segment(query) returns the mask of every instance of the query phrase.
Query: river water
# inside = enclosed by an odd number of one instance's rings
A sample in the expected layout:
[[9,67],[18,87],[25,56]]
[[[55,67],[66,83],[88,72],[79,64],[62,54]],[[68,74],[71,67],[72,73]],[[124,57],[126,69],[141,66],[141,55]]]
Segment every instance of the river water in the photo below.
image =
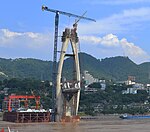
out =
[[20,132],[150,132],[150,119],[146,119],[130,120],[124,120],[117,118],[119,117],[112,118],[108,118],[102,118],[98,120],[81,120],[80,122],[74,123],[32,123],[28,124],[28,123],[23,124],[19,123],[12,123],[0,121],[0,128],[4,128],[5,130],[5,132],[8,132],[8,130],[6,130],[8,126],[13,130]]

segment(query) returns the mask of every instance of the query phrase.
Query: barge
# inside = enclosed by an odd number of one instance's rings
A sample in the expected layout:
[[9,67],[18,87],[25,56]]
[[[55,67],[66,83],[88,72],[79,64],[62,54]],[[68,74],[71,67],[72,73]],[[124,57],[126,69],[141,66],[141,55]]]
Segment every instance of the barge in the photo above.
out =
[[122,119],[150,119],[150,115],[132,115],[124,114],[119,117]]
[[[51,118],[51,112],[48,110],[47,110],[40,108],[40,96],[30,95],[11,95],[7,97],[5,97],[3,104],[3,110],[4,112],[3,117],[3,121],[6,121],[18,123],[23,123],[40,122],[50,122]],[[36,106],[33,106],[35,108],[28,108],[32,106],[28,105],[30,104],[29,98],[35,100]],[[23,108],[22,106],[23,104]]]
[[4,112],[3,119],[3,121],[6,121],[18,123],[24,123],[39,122],[50,122],[50,112]]

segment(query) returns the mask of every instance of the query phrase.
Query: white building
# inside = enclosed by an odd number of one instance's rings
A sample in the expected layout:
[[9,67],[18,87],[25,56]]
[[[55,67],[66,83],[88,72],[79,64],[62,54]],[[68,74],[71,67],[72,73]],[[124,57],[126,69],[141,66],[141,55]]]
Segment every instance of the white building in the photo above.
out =
[[123,94],[137,94],[137,88],[127,88],[127,90],[123,90],[122,93]]
[[106,83],[101,83],[101,90],[105,90],[106,88]]
[[99,82],[99,79],[93,77],[88,71],[84,71],[84,78],[86,85],[87,85],[91,84],[95,82]]
[[126,83],[124,84],[129,85],[134,85],[136,83],[134,81],[128,80],[124,82]]
[[145,88],[144,85],[144,84],[139,83],[135,83],[133,86],[133,88],[141,89],[141,90]]

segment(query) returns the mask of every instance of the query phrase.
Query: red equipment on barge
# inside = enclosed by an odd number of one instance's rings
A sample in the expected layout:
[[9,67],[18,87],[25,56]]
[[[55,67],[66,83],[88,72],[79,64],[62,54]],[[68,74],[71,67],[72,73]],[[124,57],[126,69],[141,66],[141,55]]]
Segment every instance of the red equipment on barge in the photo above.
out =
[[[40,96],[30,95],[11,95],[7,97],[5,97],[3,104],[3,112],[4,110],[3,119],[4,121],[8,121],[12,122],[21,123],[38,122],[49,122],[50,120],[50,112],[43,109],[40,109]],[[29,101],[30,99],[34,99],[36,104],[34,108],[30,109],[29,106]],[[23,101],[23,107],[20,105]]]

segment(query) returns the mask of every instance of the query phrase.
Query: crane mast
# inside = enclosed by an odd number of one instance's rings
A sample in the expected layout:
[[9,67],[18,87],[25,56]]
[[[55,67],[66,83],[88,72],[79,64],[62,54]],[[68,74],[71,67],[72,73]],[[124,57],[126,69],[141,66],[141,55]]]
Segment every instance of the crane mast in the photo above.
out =
[[95,20],[87,17],[84,17],[84,15],[86,12],[81,16],[74,14],[62,11],[51,9],[47,8],[49,7],[43,6],[42,7],[43,12],[44,10],[47,11],[55,13],[55,27],[54,42],[54,46],[53,61],[53,65],[52,82],[53,83],[52,90],[52,107],[53,111],[52,116],[52,121],[55,121],[55,115],[57,110],[56,109],[56,88],[57,84],[56,79],[57,81],[56,77],[57,79],[57,50],[58,36],[58,32],[59,18],[59,14],[65,15],[71,17],[79,18],[79,20],[74,24],[75,26],[80,19],[83,19],[96,22]]
[[54,53],[53,58],[53,64],[52,71],[53,69],[52,78],[52,85],[53,83],[52,88],[52,106],[53,110],[52,121],[55,121],[55,113],[53,113],[57,110],[55,110],[56,108],[55,103],[56,105],[56,83],[57,69],[57,49],[58,35],[58,30],[59,18],[59,14],[60,13],[56,12],[55,19],[55,28],[54,43],[54,51],[53,55]]

